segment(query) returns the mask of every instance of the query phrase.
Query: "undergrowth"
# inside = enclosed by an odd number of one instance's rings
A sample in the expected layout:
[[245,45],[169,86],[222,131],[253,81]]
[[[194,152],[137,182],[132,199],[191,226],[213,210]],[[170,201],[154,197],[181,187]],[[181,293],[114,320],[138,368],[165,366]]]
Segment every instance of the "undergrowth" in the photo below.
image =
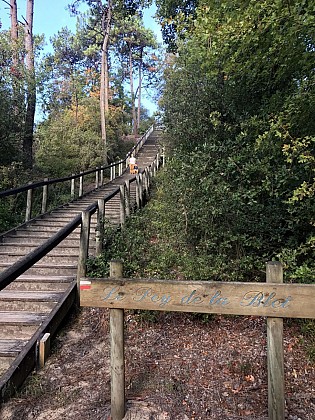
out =
[[[109,275],[109,260],[116,259],[122,261],[125,277],[135,277],[180,280],[235,280],[234,276],[227,278],[226,274],[233,269],[233,265],[229,267],[223,256],[217,255],[208,255],[201,248],[193,249],[186,237],[185,230],[176,216],[177,210],[171,209],[167,201],[165,189],[162,182],[154,190],[149,202],[144,209],[138,211],[129,218],[123,228],[118,232],[106,227],[106,245],[103,254],[99,257],[88,260],[88,276],[93,277],[105,277]],[[313,321],[298,320],[302,333],[305,338],[306,350],[311,361],[315,361],[315,325]],[[153,311],[137,311],[140,321],[154,322],[159,318]],[[194,316],[204,322],[208,322],[212,316],[208,314],[195,314]],[[162,179],[159,174],[157,180]],[[239,266],[235,273],[241,269]]]

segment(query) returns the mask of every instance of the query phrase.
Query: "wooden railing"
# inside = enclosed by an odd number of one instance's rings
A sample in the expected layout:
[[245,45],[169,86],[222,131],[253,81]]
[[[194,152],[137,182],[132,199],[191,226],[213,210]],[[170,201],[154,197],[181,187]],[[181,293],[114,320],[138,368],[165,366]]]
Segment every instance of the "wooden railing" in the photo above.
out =
[[[47,212],[49,204],[49,186],[55,186],[59,184],[69,183],[68,192],[69,190],[69,200],[67,198],[66,202],[83,196],[86,192],[84,183],[88,176],[94,176],[95,180],[95,188],[98,188],[103,185],[106,179],[112,180],[121,175],[128,165],[129,158],[133,152],[136,156],[152,132],[155,126],[151,126],[148,131],[144,134],[134,146],[127,154],[125,158],[119,161],[106,166],[99,167],[65,177],[53,179],[49,179],[47,178],[38,182],[30,182],[26,185],[4,191],[0,191],[0,199],[7,197],[17,196],[17,195],[26,192],[26,201],[24,222],[26,222]],[[41,205],[35,215],[33,210],[34,200],[34,195],[41,189]],[[58,203],[58,205],[65,204],[65,203]],[[89,185],[91,184],[91,180],[89,180]]]
[[81,224],[80,255],[78,265],[78,276],[85,275],[85,268],[88,255],[88,245],[90,233],[90,218],[97,211],[96,253],[99,254],[102,250],[102,246],[104,239],[104,223],[106,216],[106,203],[116,195],[120,193],[120,225],[124,225],[126,218],[131,214],[130,199],[130,185],[135,182],[136,184],[136,208],[142,207],[149,192],[152,177],[155,175],[160,165],[160,155],[158,152],[152,164],[134,177],[125,181],[124,185],[118,187],[111,193],[105,197],[90,205],[87,209],[77,216],[69,223],[37,248],[22,258],[0,274],[0,291],[42,258],[75,230]]

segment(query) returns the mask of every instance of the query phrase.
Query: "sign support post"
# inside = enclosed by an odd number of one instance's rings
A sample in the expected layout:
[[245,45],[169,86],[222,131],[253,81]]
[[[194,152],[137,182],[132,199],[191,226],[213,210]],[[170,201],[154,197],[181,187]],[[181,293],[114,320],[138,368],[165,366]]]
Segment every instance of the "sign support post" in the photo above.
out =
[[[110,355],[111,360],[110,361],[111,365],[110,369],[111,373],[111,420],[122,420],[125,415],[125,388],[124,343],[124,309],[110,309],[110,346],[111,350]],[[117,261],[110,261],[110,277],[115,278],[123,278],[123,267],[121,262]]]
[[[284,420],[285,416],[284,367],[283,336],[283,318],[267,317],[267,356],[268,378],[268,416],[270,420]],[[283,283],[283,270],[280,262],[268,262],[266,268],[266,283]]]

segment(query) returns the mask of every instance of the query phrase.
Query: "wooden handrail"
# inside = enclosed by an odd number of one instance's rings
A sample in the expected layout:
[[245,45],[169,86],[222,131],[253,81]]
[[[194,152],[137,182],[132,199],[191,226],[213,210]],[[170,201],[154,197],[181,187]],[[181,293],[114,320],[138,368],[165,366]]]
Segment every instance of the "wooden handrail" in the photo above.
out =
[[71,181],[81,177],[107,169],[118,166],[125,162],[128,158],[135,150],[139,151],[153,130],[155,126],[151,126],[149,130],[141,137],[137,143],[127,154],[125,158],[113,163],[106,166],[102,166],[85,171],[65,177],[58,178],[52,179],[44,179],[44,180],[32,183],[29,183],[20,187],[15,188],[3,191],[0,191],[0,198],[15,195],[22,192],[42,187],[67,181]]
[[[42,258],[68,236],[80,225],[82,224],[82,214],[78,214],[72,221],[62,228],[55,234],[31,252],[13,264],[12,266],[0,273],[0,290],[1,290],[10,284],[14,280]],[[149,177],[154,175],[158,166],[159,153],[157,155],[153,163],[148,167],[148,171],[144,171],[145,176]],[[98,210],[98,202],[96,201],[87,207],[85,211],[89,213],[90,216]],[[119,186],[104,198],[104,204],[121,191],[120,186]],[[128,181],[129,185],[133,182],[138,182],[138,175],[129,179]],[[125,200],[126,205],[129,201],[129,198]],[[142,189],[141,194],[145,192],[145,189]],[[129,212],[129,209],[126,210],[126,216]],[[149,178],[146,184],[149,185]]]
[[69,197],[74,200],[75,196],[75,180],[79,178],[79,184],[78,197],[82,197],[84,194],[83,180],[86,175],[95,174],[95,190],[104,184],[104,172],[106,169],[110,171],[110,180],[115,179],[117,172],[119,176],[123,174],[123,162],[127,168],[130,155],[133,153],[137,154],[154,129],[153,124],[146,133],[139,139],[137,143],[128,153],[125,158],[106,166],[102,166],[65,177],[51,179],[45,178],[44,180],[36,182],[29,182],[28,184],[15,188],[3,191],[0,191],[0,199],[5,197],[14,196],[23,192],[27,192],[27,200],[25,214],[25,223],[33,218],[32,213],[34,191],[39,188],[42,188],[42,202],[41,209],[35,214],[38,216],[47,212],[48,196],[48,186],[70,181]]

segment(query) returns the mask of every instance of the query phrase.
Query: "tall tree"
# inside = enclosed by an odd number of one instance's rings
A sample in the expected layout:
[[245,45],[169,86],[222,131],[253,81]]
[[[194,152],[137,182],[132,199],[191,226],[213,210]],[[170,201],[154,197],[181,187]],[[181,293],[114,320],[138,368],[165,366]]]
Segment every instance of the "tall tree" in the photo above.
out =
[[14,68],[18,68],[18,53],[17,49],[18,39],[18,26],[17,9],[17,5],[16,0],[10,0],[10,10],[11,30],[11,38],[13,51],[13,55],[12,60]]
[[[104,145],[104,159],[107,163],[108,153],[106,122],[108,120],[109,106],[109,64],[110,58],[109,49],[111,41],[111,32],[113,24],[129,15],[133,15],[138,12],[138,9],[145,4],[149,4],[149,0],[130,0],[132,1],[118,0],[114,1],[110,0],[105,1],[99,0],[86,0],[85,2],[90,8],[90,19],[88,24],[90,31],[94,30],[96,34],[95,37],[99,43],[99,35],[101,36],[100,49],[101,75],[100,73],[100,108],[101,122],[102,138]],[[77,0],[71,4],[70,8],[73,12],[77,12],[77,7],[81,0]]]
[[23,148],[25,163],[27,167],[31,168],[33,164],[33,148],[34,126],[36,103],[36,82],[35,73],[34,50],[33,27],[34,0],[27,0],[26,18],[24,23],[25,33],[25,46],[26,56],[25,60],[26,78],[27,91],[26,96],[26,104],[25,127],[23,142]]
[[[136,138],[140,122],[141,102],[141,96],[144,73],[153,68],[149,63],[144,60],[145,55],[152,57],[152,50],[157,48],[157,42],[154,33],[150,29],[146,29],[140,16],[127,16],[125,19],[117,24],[115,28],[117,48],[123,67],[125,64],[128,69],[130,89],[132,113],[133,129],[133,133]],[[138,87],[135,89],[135,82],[138,82]],[[138,106],[135,104],[138,97]]]

